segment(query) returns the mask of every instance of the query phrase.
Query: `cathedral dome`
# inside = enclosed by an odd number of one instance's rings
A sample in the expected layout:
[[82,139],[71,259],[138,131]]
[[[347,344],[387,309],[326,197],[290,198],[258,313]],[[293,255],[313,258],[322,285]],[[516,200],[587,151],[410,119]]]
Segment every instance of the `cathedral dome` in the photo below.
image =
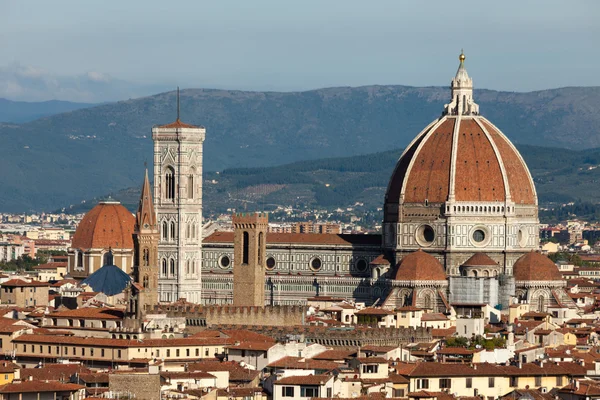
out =
[[122,205],[117,201],[102,201],[86,214],[79,224],[73,237],[72,244],[72,248],[81,249],[106,249],[110,248],[115,249],[134,249],[133,236],[135,221],[134,216]]
[[516,281],[561,281],[563,280],[562,276],[557,267],[549,258],[539,253],[539,252],[532,251],[518,258],[513,267],[513,275]]
[[407,255],[401,260],[396,273],[395,280],[404,281],[445,281],[447,278],[445,270],[439,261],[431,255],[421,250],[418,250]]
[[464,66],[464,54],[461,54],[459,69],[451,85],[452,94],[451,103],[446,105],[443,116],[430,124],[408,145],[398,162],[388,185],[385,201],[385,218],[387,222],[398,221],[399,205],[406,204],[431,205],[436,204],[442,205],[447,202],[496,203],[509,203],[517,205],[537,205],[537,196],[531,176],[523,159],[517,150],[503,133],[487,119],[479,115],[479,107],[473,100],[472,80],[468,75]]

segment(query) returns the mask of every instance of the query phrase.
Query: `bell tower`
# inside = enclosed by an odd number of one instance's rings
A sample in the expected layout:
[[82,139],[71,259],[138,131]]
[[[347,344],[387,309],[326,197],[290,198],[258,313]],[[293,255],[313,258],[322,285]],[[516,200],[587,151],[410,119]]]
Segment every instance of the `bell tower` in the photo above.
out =
[[134,280],[137,286],[133,292],[137,292],[136,306],[132,311],[138,319],[152,309],[158,302],[158,249],[159,233],[152,199],[151,188],[148,176],[148,172],[146,168],[145,176],[138,207],[136,214],[136,221],[134,231],[135,258],[134,263]]
[[265,303],[265,270],[266,234],[268,226],[268,215],[264,213],[245,214],[241,213],[233,215],[232,221],[234,229],[234,263],[233,306],[258,306],[263,307]]
[[159,302],[173,302],[183,298],[190,302],[197,303],[201,301],[202,220],[202,187],[203,145],[206,131],[204,127],[183,123],[179,117],[179,88],[177,94],[177,118],[175,122],[151,128],[154,145],[154,204],[157,215],[157,223],[159,232],[158,253],[159,275]]

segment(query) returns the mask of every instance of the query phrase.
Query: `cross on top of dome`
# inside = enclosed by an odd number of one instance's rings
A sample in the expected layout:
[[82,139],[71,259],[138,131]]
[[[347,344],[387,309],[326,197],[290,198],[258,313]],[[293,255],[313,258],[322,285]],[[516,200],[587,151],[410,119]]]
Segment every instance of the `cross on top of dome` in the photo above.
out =
[[465,64],[466,57],[462,49],[459,58],[460,63],[456,74],[451,83],[452,98],[451,103],[445,105],[444,114],[453,115],[479,115],[479,106],[473,101],[473,81],[469,76],[466,69]]

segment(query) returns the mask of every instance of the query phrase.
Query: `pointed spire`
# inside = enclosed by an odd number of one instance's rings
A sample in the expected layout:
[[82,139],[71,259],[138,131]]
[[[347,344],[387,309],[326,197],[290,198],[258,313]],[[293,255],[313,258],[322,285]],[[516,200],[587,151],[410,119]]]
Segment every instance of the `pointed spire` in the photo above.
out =
[[152,228],[155,226],[156,222],[151,192],[151,188],[148,175],[148,170],[146,167],[145,173],[145,177],[141,193],[138,209],[136,215],[136,230],[138,231],[142,228]]
[[180,90],[178,85],[177,90],[177,117],[176,121],[180,121]]

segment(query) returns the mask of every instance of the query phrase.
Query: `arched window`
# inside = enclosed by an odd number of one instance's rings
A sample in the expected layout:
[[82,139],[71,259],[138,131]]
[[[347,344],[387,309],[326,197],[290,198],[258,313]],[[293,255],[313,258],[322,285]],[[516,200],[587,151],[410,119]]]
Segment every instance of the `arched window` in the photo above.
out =
[[425,310],[426,309],[432,309],[432,301],[431,296],[430,294],[426,294],[423,300]]
[[190,273],[190,262],[189,258],[186,262],[186,275],[189,275]]
[[195,274],[196,272],[196,263],[194,259],[192,262],[192,274]]
[[246,230],[243,233],[243,239],[242,248],[243,252],[242,259],[242,264],[248,264],[249,260],[249,234]]
[[163,258],[162,261],[162,272],[163,276],[166,276],[167,274],[167,260]]
[[262,232],[260,232],[258,238],[258,263],[259,265],[263,265],[263,263],[262,256],[263,258],[262,249],[264,237],[264,233]]
[[540,312],[544,312],[545,301],[545,297],[542,295],[540,295],[538,299],[538,311]]
[[150,256],[149,254],[149,250],[148,248],[144,248],[143,251],[143,265],[145,266],[149,266],[149,260]]
[[166,168],[165,179],[165,198],[168,200],[174,200],[175,198],[175,172],[173,168],[169,166],[169,167]]
[[109,265],[113,263],[111,251],[107,252],[103,255],[103,266],[105,265]]
[[83,253],[82,251],[78,251],[77,254],[77,259],[76,266],[80,268],[83,268]]
[[191,235],[190,234],[191,225],[189,224],[187,224],[186,229],[186,239],[189,239]]
[[173,220],[171,223],[171,233],[170,231],[171,236],[171,240],[176,240],[177,235],[176,234],[176,228],[175,223]]
[[146,274],[143,278],[143,287],[146,288],[149,286],[149,279],[147,275]]
[[171,259],[170,262],[170,274],[173,276],[175,276],[175,263],[174,259]]
[[162,225],[162,236],[163,240],[168,240],[168,225],[166,221],[164,221]]
[[196,238],[196,224],[194,224],[196,223],[192,224],[191,231],[191,238],[194,239]]
[[194,178],[193,174],[188,176],[187,186],[188,196],[189,199],[193,199],[194,197]]

